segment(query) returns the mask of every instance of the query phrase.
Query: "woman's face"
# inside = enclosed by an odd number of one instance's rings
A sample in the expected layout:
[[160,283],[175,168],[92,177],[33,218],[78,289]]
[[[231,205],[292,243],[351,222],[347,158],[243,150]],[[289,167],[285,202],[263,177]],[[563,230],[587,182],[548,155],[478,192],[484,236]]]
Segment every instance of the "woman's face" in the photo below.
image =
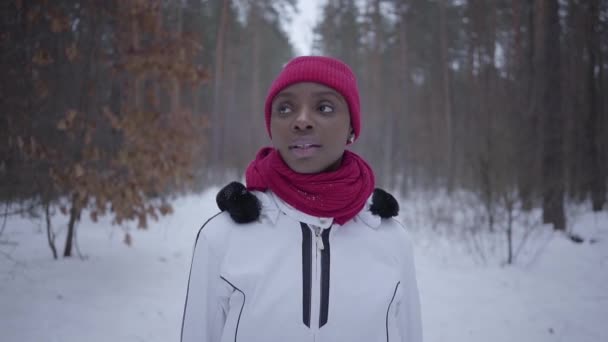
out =
[[314,173],[336,170],[340,165],[342,156],[351,130],[348,106],[344,98],[337,92],[331,88],[317,83],[306,82],[294,84],[284,89],[273,98],[270,126],[273,144],[289,167],[297,173]]

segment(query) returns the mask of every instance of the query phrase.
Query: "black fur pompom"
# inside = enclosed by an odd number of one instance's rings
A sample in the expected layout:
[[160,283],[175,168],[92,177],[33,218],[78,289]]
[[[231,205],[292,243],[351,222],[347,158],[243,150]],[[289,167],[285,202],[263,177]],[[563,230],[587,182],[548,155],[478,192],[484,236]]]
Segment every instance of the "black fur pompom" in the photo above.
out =
[[255,221],[259,218],[261,209],[260,203],[256,196],[247,190],[244,185],[238,182],[231,182],[219,191],[216,197],[216,203],[221,211],[228,211],[228,212],[233,220],[238,223],[247,223]]
[[396,199],[390,194],[382,189],[376,188],[373,193],[372,199],[372,203],[370,209],[373,215],[377,215],[383,218],[388,218],[393,217],[398,215],[399,209],[399,205]]

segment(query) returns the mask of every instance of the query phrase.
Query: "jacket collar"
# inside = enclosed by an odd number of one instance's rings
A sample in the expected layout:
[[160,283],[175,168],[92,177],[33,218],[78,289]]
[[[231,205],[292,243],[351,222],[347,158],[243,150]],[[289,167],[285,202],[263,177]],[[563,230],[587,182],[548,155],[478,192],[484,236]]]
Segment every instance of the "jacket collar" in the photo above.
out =
[[[261,204],[261,220],[276,225],[280,214],[286,215],[297,221],[301,222],[324,229],[329,228],[333,222],[333,218],[325,217],[318,217],[306,214],[296,209],[284,201],[270,190],[263,192],[256,191],[255,194]],[[372,195],[367,200],[363,209],[352,219],[356,222],[360,221],[366,225],[374,229],[378,228],[381,223],[381,218],[371,213],[370,209],[372,202]]]
[[373,196],[370,196],[366,202],[364,207],[354,219],[356,221],[361,221],[365,224],[371,228],[376,229],[380,226],[381,222],[381,217],[377,215],[372,214],[370,208],[373,202],[372,199]]
[[273,226],[276,225],[278,218],[281,213],[275,201],[271,196],[271,192],[253,191],[251,192],[256,196],[260,203],[260,219],[262,222],[269,223]]

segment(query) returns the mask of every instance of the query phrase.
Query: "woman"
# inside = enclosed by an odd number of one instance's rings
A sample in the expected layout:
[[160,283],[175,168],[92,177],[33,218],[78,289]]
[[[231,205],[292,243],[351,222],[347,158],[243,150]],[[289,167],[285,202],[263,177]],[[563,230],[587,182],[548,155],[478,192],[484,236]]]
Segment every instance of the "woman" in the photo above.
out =
[[225,342],[232,341],[255,342],[298,342],[302,341],[361,342],[386,341],[420,342],[422,338],[419,304],[411,242],[405,229],[392,217],[397,215],[398,205],[392,196],[374,187],[374,173],[363,159],[345,148],[359,136],[361,125],[359,96],[355,76],[346,64],[329,57],[307,56],[295,58],[286,65],[271,86],[265,104],[265,121],[273,146],[261,149],[246,171],[246,188],[237,182],[229,185],[218,194],[217,201],[222,212],[208,220],[198,234],[191,268],[182,328],[182,342]]

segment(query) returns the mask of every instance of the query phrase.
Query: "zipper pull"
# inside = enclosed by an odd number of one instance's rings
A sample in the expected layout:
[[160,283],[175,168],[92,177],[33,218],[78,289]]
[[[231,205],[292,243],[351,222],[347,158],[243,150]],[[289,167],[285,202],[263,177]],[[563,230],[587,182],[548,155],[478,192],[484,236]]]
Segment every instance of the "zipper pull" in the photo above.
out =
[[314,227],[315,233],[316,245],[319,250],[324,250],[324,245],[321,234],[321,230],[320,227]]
[[316,237],[317,241],[317,248],[320,250],[324,250],[324,246],[323,241],[321,236],[317,235]]

